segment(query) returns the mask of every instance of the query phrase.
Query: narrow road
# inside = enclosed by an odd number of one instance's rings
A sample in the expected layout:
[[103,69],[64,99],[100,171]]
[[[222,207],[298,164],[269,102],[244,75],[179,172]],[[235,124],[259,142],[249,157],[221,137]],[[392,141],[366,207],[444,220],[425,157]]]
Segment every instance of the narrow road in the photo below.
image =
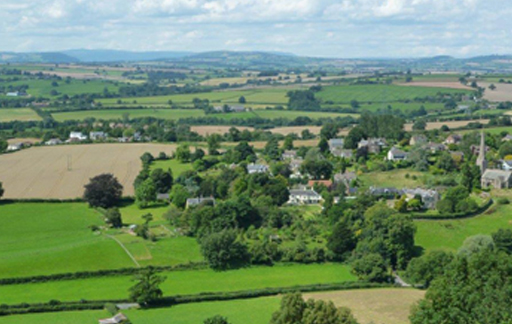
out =
[[396,284],[400,285],[402,287],[411,287],[411,285],[407,283],[394,271],[393,272],[393,276]]

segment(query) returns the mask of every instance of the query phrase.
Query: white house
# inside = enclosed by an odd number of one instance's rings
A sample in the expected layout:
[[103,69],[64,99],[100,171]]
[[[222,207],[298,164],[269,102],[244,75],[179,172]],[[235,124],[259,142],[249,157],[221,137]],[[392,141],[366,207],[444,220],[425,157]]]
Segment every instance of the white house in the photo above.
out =
[[320,203],[322,199],[321,195],[316,192],[316,191],[308,189],[292,189],[288,191],[290,192],[288,204],[318,204]]
[[512,171],[512,160],[502,160],[502,169],[508,171]]
[[49,141],[45,142],[45,145],[50,146],[52,146],[62,144],[62,141],[59,139],[57,138],[53,138],[55,139],[50,139]]
[[85,140],[87,139],[87,135],[85,135],[81,132],[70,132],[69,139],[72,140],[78,140],[80,141]]
[[89,137],[92,140],[102,140],[106,138],[107,136],[108,135],[104,132],[100,131],[92,131],[94,132],[90,132]]
[[405,152],[395,147],[393,147],[388,151],[387,156],[387,160],[392,161],[399,161],[406,160],[408,154]]
[[12,143],[14,144],[9,144],[7,148],[7,151],[17,151],[23,148],[23,143]]

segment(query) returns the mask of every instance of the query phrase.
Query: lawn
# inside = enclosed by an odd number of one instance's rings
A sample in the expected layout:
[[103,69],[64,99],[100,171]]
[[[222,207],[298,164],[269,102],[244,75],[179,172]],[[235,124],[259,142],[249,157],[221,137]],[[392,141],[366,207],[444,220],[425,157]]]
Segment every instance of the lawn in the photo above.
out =
[[[93,311],[89,310],[87,311],[57,312],[53,313],[31,314],[22,315],[4,316],[0,317],[0,324],[35,324],[33,323],[42,324],[89,324],[98,323],[98,319],[112,317],[109,313],[103,310],[95,310]],[[142,320],[140,324],[145,323]]]
[[191,163],[182,163],[179,161],[175,159],[170,159],[168,160],[162,160],[154,161],[151,165],[151,170],[155,169],[160,168],[164,170],[171,169],[174,177],[177,177],[182,173],[189,170],[192,170],[193,168]]
[[[404,169],[395,169],[397,170],[386,171],[384,172],[380,171],[362,174],[358,178],[362,183],[364,187],[368,187],[372,186],[379,187],[395,187],[399,189],[406,187],[409,188],[415,188],[422,185],[421,178],[423,173]],[[406,174],[410,174],[409,178],[406,178]],[[415,181],[412,176],[416,176],[417,178]]]
[[32,109],[28,108],[0,108],[0,122],[21,121],[26,121],[39,120],[41,119]]
[[2,223],[0,230],[0,277],[15,277],[90,270],[109,269],[133,266],[133,263],[119,246],[112,240],[92,232],[88,227],[92,225],[102,225],[103,221],[98,213],[81,203],[17,203],[13,204],[0,204],[0,219]]
[[[218,272],[208,269],[200,270],[178,271],[163,273],[168,279],[161,285],[164,295],[195,294],[203,292],[217,292],[246,290],[276,287],[289,287],[299,285],[305,285],[331,283],[337,283],[357,280],[350,272],[350,267],[339,264],[313,264],[311,265],[295,265],[267,267],[253,267],[230,271]],[[108,299],[122,299],[128,297],[128,288],[133,285],[130,276],[119,276],[115,277],[96,278],[68,281],[0,286],[0,303],[14,304],[24,302],[42,302],[54,299],[65,301],[85,299],[89,300]]]
[[342,85],[338,86],[327,86],[315,95],[324,101],[331,101],[334,103],[350,103],[351,100],[356,100],[361,103],[365,102],[369,102],[373,103],[378,102],[382,102],[387,103],[402,100],[412,100],[418,97],[422,98],[428,96],[434,96],[440,93],[446,94],[467,93],[471,91],[445,88],[421,87],[406,87],[394,85]]
[[92,110],[52,113],[53,118],[60,122],[70,120],[84,120],[82,119],[93,117],[97,119],[110,120],[121,120],[124,114],[128,114],[129,118],[134,119],[134,118],[151,117],[162,119],[175,120],[192,117],[204,117],[205,115],[203,110],[195,109],[158,109],[147,108],[143,109],[114,109]]
[[[490,234],[501,228],[507,228],[512,229],[512,206],[508,205],[496,206],[495,212],[486,212],[483,214],[472,218],[457,220],[435,221],[415,221],[417,228],[417,232],[415,237],[416,245],[420,246],[426,250],[431,250],[438,249],[454,251],[458,249],[466,238],[478,234]],[[495,210],[492,207],[490,211]]]

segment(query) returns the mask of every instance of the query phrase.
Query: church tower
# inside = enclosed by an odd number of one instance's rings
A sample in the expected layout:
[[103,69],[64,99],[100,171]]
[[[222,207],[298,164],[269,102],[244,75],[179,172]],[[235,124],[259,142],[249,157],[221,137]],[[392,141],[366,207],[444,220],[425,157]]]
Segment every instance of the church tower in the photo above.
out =
[[487,162],[485,156],[486,151],[485,148],[485,137],[483,129],[481,133],[481,138],[479,154],[477,159],[476,161],[476,165],[479,166],[480,169],[482,174],[483,174],[487,167]]

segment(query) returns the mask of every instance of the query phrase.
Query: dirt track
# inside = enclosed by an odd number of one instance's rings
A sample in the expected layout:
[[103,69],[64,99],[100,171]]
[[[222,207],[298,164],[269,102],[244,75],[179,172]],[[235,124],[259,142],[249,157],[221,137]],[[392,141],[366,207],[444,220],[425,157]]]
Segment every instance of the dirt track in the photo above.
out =
[[[134,191],[132,184],[141,168],[140,156],[145,152],[149,152],[156,156],[162,151],[170,154],[175,150],[175,145],[155,144],[92,144],[88,145],[68,145],[49,147],[36,147],[9,154],[0,155],[0,179],[5,190],[4,198],[73,198],[83,196],[83,186],[93,177],[102,173],[113,173],[123,186],[125,195],[132,195]],[[68,156],[71,161],[71,171],[67,170]]]

